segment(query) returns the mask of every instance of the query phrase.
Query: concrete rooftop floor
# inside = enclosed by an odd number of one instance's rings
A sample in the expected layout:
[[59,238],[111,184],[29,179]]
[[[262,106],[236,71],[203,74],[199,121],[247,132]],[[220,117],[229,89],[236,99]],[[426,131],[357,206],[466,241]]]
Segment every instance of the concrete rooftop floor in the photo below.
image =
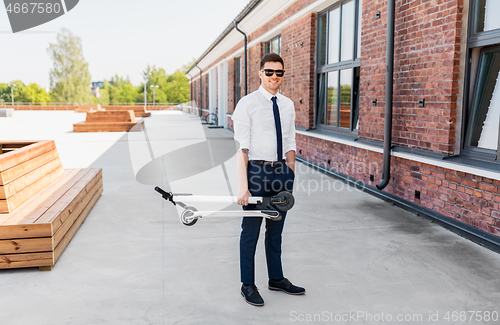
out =
[[[210,195],[228,195],[237,190],[235,159],[236,148],[231,131],[205,128],[196,117],[180,112],[154,112],[150,118],[144,118],[147,132],[111,133],[72,133],[72,123],[85,120],[85,114],[70,112],[32,111],[15,111],[13,118],[0,118],[0,140],[55,140],[64,168],[103,167],[104,192],[51,272],[39,272],[37,268],[0,270],[0,324],[283,324],[306,323],[369,324],[494,324],[485,318],[487,312],[500,320],[500,256],[428,221],[346,185],[302,165],[298,166],[294,193],[297,203],[288,215],[283,238],[283,260],[285,276],[308,291],[303,297],[268,291],[263,239],[261,235],[256,256],[256,283],[265,301],[265,307],[259,308],[246,304],[240,294],[238,245],[241,219],[237,218],[203,218],[190,228],[180,223],[176,209],[153,190],[155,184],[176,192]],[[216,209],[238,209],[237,205],[214,204]],[[461,314],[467,320],[453,319]]]

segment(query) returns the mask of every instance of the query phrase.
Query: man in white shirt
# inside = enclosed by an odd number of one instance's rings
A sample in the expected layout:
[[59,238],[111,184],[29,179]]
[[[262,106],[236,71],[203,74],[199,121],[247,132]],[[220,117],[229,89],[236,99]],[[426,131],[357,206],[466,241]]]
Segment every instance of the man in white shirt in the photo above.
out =
[[[295,111],[293,102],[278,92],[283,80],[284,72],[284,63],[281,57],[274,53],[269,53],[262,59],[259,74],[261,81],[261,85],[258,90],[242,98],[238,103],[232,118],[234,125],[235,138],[240,144],[240,149],[237,154],[237,164],[239,183],[238,204],[243,205],[243,209],[252,209],[248,204],[248,197],[253,196],[271,196],[283,191],[292,192],[294,176],[296,143],[295,138]],[[263,306],[264,302],[254,282],[254,257],[262,220],[258,217],[244,217],[242,223],[242,230],[240,238],[240,264],[242,288],[240,292],[248,303],[257,306]],[[266,219],[265,247],[269,281],[268,289],[278,291],[283,291],[289,294],[297,295],[305,293],[305,289],[293,285],[283,275],[281,260],[281,250],[282,234],[286,212],[280,212],[282,219],[278,221]]]

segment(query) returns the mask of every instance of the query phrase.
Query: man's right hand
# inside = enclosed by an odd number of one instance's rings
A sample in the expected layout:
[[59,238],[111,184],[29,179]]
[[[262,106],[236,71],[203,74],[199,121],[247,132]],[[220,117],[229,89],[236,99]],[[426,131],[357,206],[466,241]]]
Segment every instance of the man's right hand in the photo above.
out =
[[248,204],[248,199],[251,195],[251,194],[248,189],[243,189],[239,191],[238,196],[238,201],[237,201],[239,205],[247,206]]

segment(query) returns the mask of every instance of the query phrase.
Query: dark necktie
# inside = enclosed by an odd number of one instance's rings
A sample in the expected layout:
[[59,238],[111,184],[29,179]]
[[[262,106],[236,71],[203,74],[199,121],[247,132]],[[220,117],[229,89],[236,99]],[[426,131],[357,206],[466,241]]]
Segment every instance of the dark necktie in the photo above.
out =
[[278,159],[277,161],[281,162],[283,158],[282,155],[282,131],[280,117],[279,111],[277,103],[277,97],[273,96],[275,97],[272,97],[273,107],[273,111],[275,123],[276,130],[277,144],[277,153]]

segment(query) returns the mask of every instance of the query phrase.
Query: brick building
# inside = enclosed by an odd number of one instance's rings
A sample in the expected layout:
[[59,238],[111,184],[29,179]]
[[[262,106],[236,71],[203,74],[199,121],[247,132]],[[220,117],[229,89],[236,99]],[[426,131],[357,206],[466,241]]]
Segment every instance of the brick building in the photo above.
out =
[[[270,51],[279,53],[285,61],[286,76],[280,92],[294,101],[296,112],[297,158],[352,183],[362,184],[366,190],[434,219],[453,230],[494,249],[500,248],[500,166],[499,162],[500,92],[500,21],[494,18],[500,11],[500,0],[396,0],[394,18],[392,128],[389,184],[381,191],[374,186],[383,178],[383,171],[386,79],[387,27],[391,21],[387,0],[252,0],[188,71],[191,80],[192,98],[198,106],[209,111],[218,109],[219,124],[232,129],[231,115],[239,98],[245,95],[245,80],[248,94],[259,87],[258,69],[261,56]],[[247,38],[247,61],[245,61],[244,34]]]

